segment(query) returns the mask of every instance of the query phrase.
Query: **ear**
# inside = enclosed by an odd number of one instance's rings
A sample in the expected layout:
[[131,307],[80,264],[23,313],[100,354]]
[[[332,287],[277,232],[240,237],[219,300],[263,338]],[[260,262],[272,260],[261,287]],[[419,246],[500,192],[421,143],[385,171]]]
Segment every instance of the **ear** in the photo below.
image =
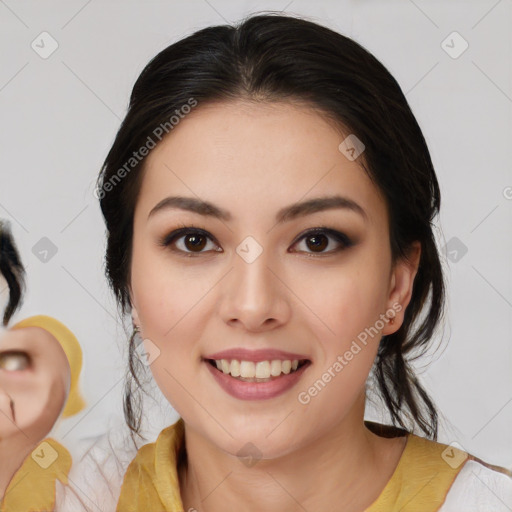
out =
[[138,327],[140,330],[140,322],[137,310],[135,307],[132,307],[131,314],[132,318],[132,322],[134,326]]
[[131,308],[132,324],[140,329],[140,321],[137,309],[135,303],[133,299],[133,295],[132,290],[130,284],[128,288],[129,291],[130,303],[132,306]]
[[387,335],[392,334],[400,328],[404,320],[405,311],[410,301],[412,295],[414,280],[418,270],[421,253],[421,243],[415,240],[406,258],[397,261],[391,273],[390,288],[388,303],[388,310],[395,311],[394,324],[387,323],[382,332],[383,335]]

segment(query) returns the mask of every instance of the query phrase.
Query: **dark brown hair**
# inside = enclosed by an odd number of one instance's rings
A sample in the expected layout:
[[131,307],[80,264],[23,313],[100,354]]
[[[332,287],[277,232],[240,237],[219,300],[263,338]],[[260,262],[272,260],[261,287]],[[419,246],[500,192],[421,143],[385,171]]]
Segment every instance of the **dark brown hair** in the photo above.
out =
[[[396,80],[380,62],[357,42],[317,23],[292,16],[270,13],[250,16],[234,26],[227,25],[204,28],[164,49],[147,64],[134,85],[128,110],[98,177],[97,192],[107,228],[106,273],[123,315],[130,311],[129,283],[134,209],[141,183],[144,160],[133,161],[134,152],[154,139],[157,127],[164,125],[192,99],[200,106],[208,102],[241,99],[272,102],[288,100],[307,103],[363,142],[365,149],[358,161],[386,199],[390,222],[390,240],[393,262],[406,257],[413,241],[421,242],[421,259],[403,324],[397,332],[382,338],[374,366],[374,372],[379,393],[388,410],[393,424],[411,430],[416,425],[430,438],[437,439],[438,419],[435,406],[418,380],[409,363],[428,348],[443,313],[445,290],[442,268],[433,233],[433,221],[440,209],[440,190],[424,136]],[[139,401],[133,406],[134,393],[139,389],[132,336],[130,340],[130,373],[135,380],[128,379],[125,392],[125,414],[127,423],[134,432],[139,431],[142,412]]]
[[0,219],[0,274],[4,276],[9,289],[9,299],[4,311],[0,312],[2,315],[2,325],[7,326],[11,318],[18,308],[22,305],[25,286],[25,270],[23,265],[10,228],[10,224],[6,221]]

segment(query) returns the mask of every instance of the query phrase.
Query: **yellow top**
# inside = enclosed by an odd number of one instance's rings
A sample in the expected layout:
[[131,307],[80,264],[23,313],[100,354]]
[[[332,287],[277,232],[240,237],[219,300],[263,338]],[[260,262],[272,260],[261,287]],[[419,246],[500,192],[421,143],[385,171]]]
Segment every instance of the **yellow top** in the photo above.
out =
[[61,481],[64,485],[68,485],[68,475],[72,462],[71,454],[61,444],[51,438],[46,438],[27,456],[22,465],[13,476],[0,503],[0,512],[49,512],[54,511],[56,495],[56,480]]
[[[411,434],[406,432],[407,438],[406,445],[394,473],[377,499],[365,512],[387,512],[398,509],[402,512],[433,512],[439,509],[457,475],[464,465],[472,456],[456,448]],[[177,465],[184,438],[184,421],[180,418],[176,423],[162,430],[156,442],[142,446],[126,471],[116,512],[184,512],[180,494]],[[372,429],[382,427],[382,431],[390,430],[386,426],[366,421],[369,426],[374,425]]]

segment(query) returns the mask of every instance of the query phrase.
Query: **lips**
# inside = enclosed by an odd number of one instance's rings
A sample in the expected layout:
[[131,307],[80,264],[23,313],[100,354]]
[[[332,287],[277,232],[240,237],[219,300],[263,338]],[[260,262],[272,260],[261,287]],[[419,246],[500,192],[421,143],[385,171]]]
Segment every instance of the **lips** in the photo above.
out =
[[275,397],[292,388],[298,381],[311,362],[304,354],[288,352],[272,349],[249,350],[241,348],[237,348],[210,354],[203,359],[210,373],[223,390],[233,397],[244,400],[263,400]]
[[224,373],[206,362],[206,367],[217,383],[225,392],[236,399],[245,400],[265,400],[273,398],[283,394],[295,386],[309,366],[309,364],[305,364],[292,373],[275,378],[269,379],[264,382],[245,382]]
[[210,354],[203,357],[203,359],[218,360],[226,359],[227,360],[240,360],[256,362],[271,360],[309,360],[308,356],[303,354],[287,352],[275,349],[265,349],[251,350],[243,348],[236,348]]

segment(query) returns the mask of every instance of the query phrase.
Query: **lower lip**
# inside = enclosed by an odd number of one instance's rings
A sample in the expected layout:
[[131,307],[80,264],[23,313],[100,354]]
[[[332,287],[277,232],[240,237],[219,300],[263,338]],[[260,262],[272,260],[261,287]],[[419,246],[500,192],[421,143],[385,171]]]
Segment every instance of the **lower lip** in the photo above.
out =
[[279,377],[266,382],[248,382],[239,380],[213,367],[208,361],[204,361],[209,370],[219,385],[230,395],[238,399],[247,400],[263,400],[273,398],[282,394],[295,385],[301,377],[305,370],[310,365],[309,361],[300,368],[295,371],[288,374],[283,374]]

